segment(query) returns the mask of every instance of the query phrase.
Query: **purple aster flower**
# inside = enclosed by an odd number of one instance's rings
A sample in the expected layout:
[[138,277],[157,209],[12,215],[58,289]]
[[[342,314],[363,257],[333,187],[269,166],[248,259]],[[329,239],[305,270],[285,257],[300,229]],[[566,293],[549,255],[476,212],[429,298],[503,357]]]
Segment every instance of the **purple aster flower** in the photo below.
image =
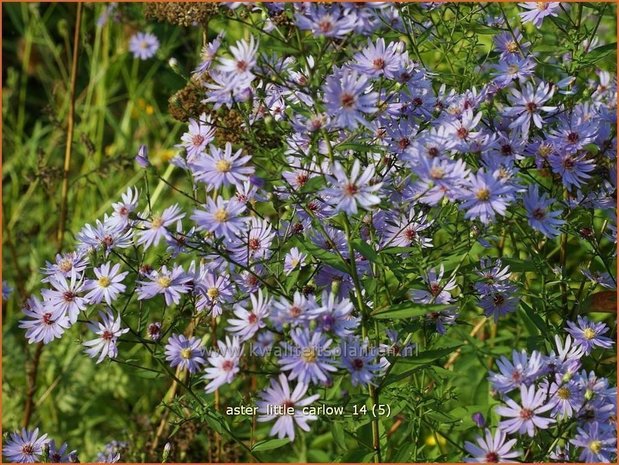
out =
[[539,390],[533,385],[528,388],[524,385],[520,386],[521,400],[521,406],[509,398],[505,399],[507,406],[497,406],[496,411],[500,416],[510,418],[500,422],[500,429],[507,433],[517,433],[522,434],[527,433],[530,437],[534,437],[536,428],[542,429],[546,429],[556,420],[544,417],[540,415],[553,408],[553,403],[546,403],[546,392],[543,390]]
[[501,289],[495,291],[491,294],[486,295],[481,298],[478,305],[483,309],[486,316],[493,316],[495,322],[497,322],[500,317],[512,312],[516,311],[520,298],[514,295],[517,290],[516,286],[506,285]]
[[275,341],[275,337],[273,332],[266,330],[258,333],[255,341],[251,345],[251,353],[260,357],[268,356],[272,348]]
[[189,281],[192,279],[186,274],[181,266],[176,265],[170,270],[164,265],[159,272],[155,271],[151,272],[148,276],[149,281],[139,281],[140,287],[137,288],[138,300],[150,299],[160,294],[164,295],[166,305],[178,304],[182,294],[189,292]]
[[77,463],[77,457],[76,450],[70,451],[72,452],[67,452],[68,447],[68,443],[64,443],[59,447],[57,446],[55,440],[50,440],[48,444],[48,455],[50,463]]
[[615,462],[616,458],[616,429],[606,426],[597,422],[584,424],[584,428],[578,427],[578,433],[574,439],[570,440],[571,444],[582,449],[578,460],[588,462],[602,462],[604,463]]
[[55,275],[50,279],[50,283],[54,289],[43,289],[42,294],[43,298],[54,308],[60,312],[68,316],[71,324],[76,322],[80,313],[85,310],[87,302],[85,298],[80,295],[84,289],[83,276],[78,276],[74,269],[70,275],[70,280],[61,275]]
[[183,218],[185,215],[177,204],[175,204],[165,209],[161,215],[153,215],[150,221],[143,221],[142,224],[143,229],[138,234],[139,238],[137,242],[147,248],[153,246],[157,246],[162,238],[168,240],[172,238],[171,234],[167,228],[170,227]]
[[201,365],[205,365],[206,361],[204,358],[204,351],[199,338],[193,336],[188,338],[181,334],[171,335],[165,348],[166,359],[170,364],[171,367],[179,367],[180,370],[187,370],[191,373],[194,373],[201,369]]
[[375,173],[375,169],[373,165],[368,165],[363,173],[360,172],[361,169],[359,160],[355,159],[350,175],[347,175],[344,169],[340,163],[336,161],[332,168],[333,176],[327,176],[328,186],[322,193],[329,198],[327,202],[335,206],[334,212],[342,211],[348,214],[356,214],[359,207],[367,210],[380,203],[380,197],[374,194],[381,189],[382,183],[371,185],[370,183]]
[[374,384],[373,379],[381,374],[382,368],[381,364],[375,362],[378,353],[375,348],[369,348],[367,339],[362,342],[357,338],[348,338],[342,342],[340,346],[341,362],[351,375],[351,380],[353,385],[361,385],[366,386],[370,384]]
[[496,292],[504,290],[508,285],[511,274],[509,265],[503,267],[502,262],[500,259],[495,260],[483,258],[480,261],[480,268],[475,270],[475,273],[481,277],[483,281],[475,283],[474,287],[479,294],[483,296],[492,294]]
[[221,305],[231,301],[233,296],[233,291],[230,279],[227,275],[223,274],[217,275],[211,272],[205,271],[196,284],[200,296],[196,306],[199,311],[208,310],[214,317],[221,315],[222,311]]
[[413,169],[419,179],[411,188],[405,191],[406,198],[412,197],[412,200],[421,202],[428,205],[435,206],[440,204],[444,198],[451,200],[458,200],[463,190],[462,187],[470,173],[466,167],[466,163],[462,160],[453,161],[440,157],[433,158],[425,156],[421,156]]
[[69,328],[71,324],[65,312],[53,307],[49,301],[40,301],[34,296],[29,298],[22,310],[26,317],[31,319],[25,319],[20,321],[19,327],[26,329],[26,336],[30,344],[37,342],[41,342],[47,344],[57,338],[61,337],[65,330]]
[[217,237],[222,237],[230,240],[234,239],[235,235],[241,233],[246,220],[241,214],[245,211],[246,207],[243,203],[239,202],[235,199],[225,200],[219,195],[216,200],[207,197],[206,210],[195,210],[191,218],[197,224],[198,228],[212,233]]
[[500,86],[508,86],[512,81],[517,79],[521,83],[533,75],[536,65],[534,61],[529,57],[523,57],[515,56],[511,58],[500,62],[495,67],[495,72],[491,74],[495,77],[494,82]]
[[272,226],[268,221],[260,218],[252,217],[247,225],[247,230],[237,234],[235,240],[231,242],[229,248],[235,261],[239,263],[248,263],[252,261],[266,260],[270,257],[271,253],[270,247],[275,236]]
[[290,344],[286,342],[281,343],[286,355],[282,356],[278,361],[283,371],[290,371],[288,378],[293,380],[298,378],[299,382],[305,384],[313,383],[316,384],[320,382],[325,383],[329,380],[328,372],[332,372],[337,371],[337,368],[331,364],[333,352],[329,347],[333,341],[327,338],[321,332],[317,331],[310,332],[309,328],[297,328],[289,334],[294,344]]
[[130,214],[135,211],[138,205],[139,197],[139,193],[137,189],[128,188],[126,192],[122,194],[122,201],[111,204],[114,210],[111,219],[114,221],[120,226],[125,228],[131,225],[129,217]]
[[368,124],[363,115],[375,113],[377,109],[378,92],[371,92],[371,86],[369,83],[369,77],[363,75],[359,75],[356,71],[344,70],[336,73],[328,77],[324,86],[324,102],[335,126],[341,128],[356,129],[359,124],[366,126]]
[[247,74],[225,73],[211,71],[209,75],[211,79],[205,85],[207,89],[207,97],[202,103],[213,103],[213,109],[216,110],[225,104],[230,109],[235,102],[242,102],[248,99],[251,94],[251,85],[254,78],[251,73]]
[[142,168],[147,168],[151,165],[150,164],[148,157],[148,149],[146,145],[142,144],[139,149],[137,154],[135,158],[136,163]]
[[578,154],[579,153],[555,152],[548,156],[548,160],[553,172],[561,175],[563,183],[567,188],[575,187],[580,188],[582,184],[592,177],[588,174],[595,169],[595,164],[594,160],[586,159],[586,153]]
[[162,326],[161,322],[153,322],[148,325],[147,330],[148,331],[146,331],[149,338],[154,341],[158,341],[161,337],[162,333],[161,330]]
[[305,297],[301,292],[296,291],[291,302],[283,296],[279,301],[273,301],[273,311],[270,320],[280,329],[284,325],[289,324],[293,327],[298,326],[305,326],[312,319],[311,310],[316,309],[316,303],[313,297]]
[[447,282],[443,283],[444,269],[444,265],[441,264],[438,274],[436,272],[434,268],[429,269],[423,279],[427,287],[428,288],[423,290],[415,289],[411,290],[408,297],[414,302],[419,303],[432,304],[447,304],[453,301],[450,291],[454,290],[457,286],[454,275]]
[[263,295],[262,290],[258,290],[257,296],[254,294],[250,294],[251,308],[250,312],[237,303],[234,310],[234,315],[238,318],[233,318],[228,320],[229,325],[226,330],[239,336],[241,342],[251,339],[259,329],[265,327],[266,323],[264,320],[268,317],[272,300],[267,294]]
[[224,36],[224,32],[220,32],[215,39],[211,42],[203,46],[200,56],[200,63],[192,73],[201,77],[205,73],[209,70],[219,48],[220,48],[222,40]]
[[562,213],[559,211],[553,211],[549,208],[552,204],[554,200],[545,194],[540,195],[537,185],[534,184],[529,186],[528,192],[524,195],[523,200],[530,226],[534,229],[541,232],[545,236],[552,239],[556,237],[560,234],[560,227],[566,222],[559,218]]
[[599,285],[606,288],[611,289],[616,289],[616,282],[612,275],[607,272],[594,271],[586,268],[581,268],[581,273],[592,282],[593,285]]
[[8,282],[4,280],[2,282],[2,300],[4,301],[8,300],[8,299],[13,291],[13,288],[10,287]]
[[197,120],[192,118],[189,118],[188,131],[183,134],[181,138],[182,144],[178,146],[186,149],[188,161],[200,160],[199,156],[204,153],[208,145],[214,140],[215,132],[215,128],[212,122],[211,116],[204,113],[203,112]]
[[84,351],[89,357],[94,358],[99,354],[99,357],[96,363],[101,363],[107,357],[114,360],[118,354],[117,343],[120,336],[128,332],[130,328],[121,328],[121,318],[120,313],[115,319],[112,312],[109,310],[104,313],[100,311],[99,314],[102,322],[88,322],[89,329],[99,336],[82,344],[88,348]]
[[561,374],[557,374],[553,383],[551,383],[549,387],[547,382],[541,385],[542,389],[547,389],[549,397],[549,402],[553,404],[553,409],[551,415],[554,417],[559,416],[565,418],[571,418],[580,410],[584,402],[584,394],[576,382],[572,380],[568,381],[564,381]]
[[482,223],[487,224],[491,222],[497,214],[504,215],[511,200],[513,200],[513,188],[495,177],[493,173],[480,169],[476,174],[471,176],[463,194],[463,202],[461,207],[466,210],[465,218],[479,218]]
[[515,57],[521,56],[521,52],[527,55],[528,47],[532,44],[529,42],[524,42],[524,38],[518,28],[513,30],[513,35],[511,31],[501,33],[493,37],[495,45],[495,49],[501,53],[500,59],[505,60]]
[[270,386],[260,393],[260,399],[256,403],[259,412],[258,421],[263,422],[271,421],[277,419],[270,432],[272,436],[276,435],[281,439],[288,437],[292,442],[295,437],[295,425],[306,432],[310,430],[308,422],[316,420],[318,416],[303,413],[304,408],[310,405],[320,397],[318,394],[303,398],[308,390],[308,385],[300,382],[296,386],[292,392],[285,374],[280,374],[277,380],[271,379]]
[[72,271],[73,272],[80,274],[85,270],[88,262],[88,258],[84,253],[78,252],[70,252],[63,254],[57,254],[55,258],[55,263],[46,262],[46,266],[41,271],[46,277],[40,281],[43,282],[50,282],[54,275],[59,275],[63,276],[70,279]]
[[611,348],[614,343],[614,340],[602,335],[610,331],[607,325],[601,322],[594,322],[585,317],[578,316],[577,323],[568,321],[566,331],[574,337],[575,343],[583,348],[585,355],[589,355],[595,346],[607,349]]
[[387,219],[384,230],[383,247],[410,247],[417,245],[423,248],[432,247],[432,239],[428,237],[424,237],[424,231],[432,225],[433,221],[428,221],[426,216],[411,209],[407,215],[402,215]]
[[471,415],[471,418],[476,425],[480,428],[484,428],[487,424],[486,420],[484,416],[481,412],[476,412]]
[[537,128],[541,129],[544,121],[541,116],[540,112],[548,113],[556,110],[555,106],[545,106],[544,103],[551,99],[554,93],[554,87],[548,83],[540,82],[535,87],[529,82],[523,86],[522,91],[515,89],[511,89],[511,95],[506,96],[511,106],[505,108],[504,115],[514,119],[509,126],[511,128],[519,128],[523,135],[528,135],[531,120]]
[[458,314],[455,308],[449,307],[440,311],[436,311],[430,312],[425,315],[425,319],[427,323],[434,326],[437,333],[441,335],[445,334],[447,330],[447,326],[455,325]]
[[89,252],[94,250],[103,249],[106,257],[108,256],[110,251],[117,248],[126,248],[131,247],[133,243],[132,236],[132,231],[119,224],[115,218],[106,215],[103,222],[96,220],[96,227],[88,224],[84,226],[76,236],[78,243],[78,253],[84,253]]
[[321,4],[317,5],[309,3],[303,6],[302,11],[295,14],[296,25],[302,30],[309,30],[316,36],[334,37],[339,38],[349,33],[354,29],[355,23],[355,19],[354,15],[349,15],[338,4],[325,5]]
[[349,299],[345,298],[338,300],[337,295],[331,292],[327,293],[326,291],[322,293],[321,306],[315,309],[310,312],[311,317],[316,320],[317,328],[321,331],[331,333],[339,337],[346,337],[351,336],[360,323],[360,319],[353,315],[354,307]]
[[492,385],[494,390],[504,394],[512,391],[522,386],[527,386],[534,382],[542,373],[543,369],[542,356],[537,350],[532,352],[530,358],[525,350],[519,352],[515,350],[512,353],[512,361],[503,355],[496,363],[499,369],[499,373],[490,372],[489,380]]
[[232,58],[221,58],[218,68],[218,72],[226,73],[243,77],[253,77],[252,70],[256,63],[256,56],[259,45],[252,35],[249,43],[243,39],[236,42],[236,44],[230,47]]
[[146,60],[154,56],[159,48],[159,42],[156,36],[150,33],[138,32],[131,37],[129,41],[129,51],[133,54],[134,58],[138,58],[142,60]]
[[519,3],[518,5],[528,11],[523,12],[519,14],[523,23],[532,23],[537,28],[541,27],[545,17],[552,16],[556,17],[561,9],[561,2],[526,2],[524,3]]
[[120,264],[112,265],[109,261],[97,268],[93,269],[97,279],[90,280],[86,280],[84,284],[84,290],[89,291],[84,297],[90,304],[98,304],[105,300],[108,305],[112,305],[112,303],[119,295],[125,291],[126,287],[122,282],[129,272],[120,272]]
[[39,429],[37,428],[32,431],[23,428],[21,432],[15,432],[11,433],[3,449],[3,454],[10,462],[17,463],[35,463],[40,462],[44,447],[49,441],[46,434],[39,436]]
[[215,146],[211,146],[210,153],[197,159],[190,166],[196,180],[203,182],[207,184],[207,190],[218,189],[223,186],[233,185],[237,188],[241,187],[244,182],[249,180],[249,178],[254,172],[254,168],[246,165],[252,157],[248,155],[242,157],[242,151],[240,148],[234,155],[232,152],[232,145],[227,141],[224,152]]
[[465,458],[464,462],[485,463],[498,463],[516,461],[511,459],[515,459],[521,455],[521,451],[512,451],[513,448],[516,443],[516,439],[507,440],[507,435],[498,428],[493,435],[490,430],[486,430],[485,436],[479,436],[476,440],[477,444],[466,441],[464,446],[467,453],[471,455],[471,458]]
[[224,384],[230,384],[233,380],[235,376],[239,371],[239,362],[243,352],[239,339],[235,336],[231,339],[226,335],[226,342],[221,341],[217,341],[219,352],[211,353],[208,358],[208,362],[211,366],[206,368],[203,379],[211,381],[206,385],[205,389],[207,393],[211,393]]
[[284,261],[284,271],[287,276],[296,269],[300,269],[304,266],[307,255],[299,251],[298,247],[292,247],[286,255]]
[[400,54],[398,50],[399,43],[393,42],[386,46],[383,38],[379,38],[374,45],[369,38],[367,47],[355,54],[353,58],[355,62],[353,66],[358,71],[371,77],[377,77],[384,76],[390,79],[394,79],[399,69]]
[[581,365],[580,359],[584,356],[584,348],[573,341],[571,337],[568,333],[564,343],[559,335],[555,335],[556,353],[554,348],[545,359],[545,363],[546,369],[549,373],[553,374],[557,373],[563,376],[566,375],[570,376],[577,372]]

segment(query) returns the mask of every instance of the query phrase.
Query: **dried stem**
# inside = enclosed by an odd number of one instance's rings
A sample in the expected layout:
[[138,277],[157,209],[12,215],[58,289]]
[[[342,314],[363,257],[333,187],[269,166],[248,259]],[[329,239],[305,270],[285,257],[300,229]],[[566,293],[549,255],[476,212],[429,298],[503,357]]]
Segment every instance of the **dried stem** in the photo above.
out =
[[23,425],[24,428],[28,428],[33,411],[34,401],[34,397],[36,390],[36,383],[38,372],[39,363],[44,345],[42,342],[39,342],[36,349],[34,357],[29,365],[27,372],[27,379],[28,387],[25,406],[24,410]]
[[63,173],[63,178],[61,192],[60,219],[57,232],[58,252],[62,249],[64,237],[67,215],[68,192],[69,184],[69,174],[71,162],[75,114],[75,95],[79,49],[81,24],[82,10],[83,5],[80,1],[77,5],[77,9],[73,45],[70,87],[69,92],[69,109],[67,125],[67,135]]

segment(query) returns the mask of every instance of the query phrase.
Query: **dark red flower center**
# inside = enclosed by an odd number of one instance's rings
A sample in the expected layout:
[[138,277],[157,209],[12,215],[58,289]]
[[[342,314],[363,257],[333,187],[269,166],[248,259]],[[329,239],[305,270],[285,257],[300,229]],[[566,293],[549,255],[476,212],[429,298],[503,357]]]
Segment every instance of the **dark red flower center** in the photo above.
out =
[[364,367],[364,361],[361,359],[357,358],[353,360],[352,361],[352,366],[355,370],[359,371],[360,370]]

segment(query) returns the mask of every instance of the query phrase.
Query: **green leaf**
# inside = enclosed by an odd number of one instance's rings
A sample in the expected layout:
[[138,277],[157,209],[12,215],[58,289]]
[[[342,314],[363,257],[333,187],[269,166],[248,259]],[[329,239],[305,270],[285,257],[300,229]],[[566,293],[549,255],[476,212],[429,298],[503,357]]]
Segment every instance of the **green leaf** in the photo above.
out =
[[379,262],[379,257],[375,250],[367,243],[360,239],[356,239],[350,242],[354,249],[360,253],[364,257],[370,261],[374,263]]
[[258,442],[253,446],[252,451],[255,452],[270,450],[282,447],[291,441],[287,438],[283,439],[271,439]]
[[443,311],[453,306],[441,304],[423,304],[411,302],[406,302],[404,303],[395,305],[383,310],[377,312],[372,315],[374,319],[398,319],[411,318],[423,316],[429,313]]

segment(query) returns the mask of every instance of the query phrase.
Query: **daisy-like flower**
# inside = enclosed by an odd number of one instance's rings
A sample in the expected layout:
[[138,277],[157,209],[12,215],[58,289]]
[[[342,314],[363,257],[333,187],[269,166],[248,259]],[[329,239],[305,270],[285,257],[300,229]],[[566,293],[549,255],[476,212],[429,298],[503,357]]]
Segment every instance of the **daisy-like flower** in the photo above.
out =
[[138,300],[150,299],[160,294],[164,295],[166,305],[178,304],[182,294],[189,292],[189,281],[192,279],[186,274],[181,266],[176,265],[170,270],[164,265],[159,272],[153,271],[148,276],[149,281],[139,281],[140,287],[137,288]]
[[487,316],[493,316],[495,323],[499,320],[500,317],[512,312],[516,311],[520,299],[515,295],[517,291],[517,287],[510,285],[506,285],[501,289],[482,297],[479,302],[479,306],[484,309],[484,314]]
[[182,334],[171,335],[165,348],[166,359],[170,364],[171,367],[178,367],[182,370],[187,370],[191,373],[194,373],[201,369],[201,365],[205,365],[204,352],[200,339],[196,337],[186,337]]
[[578,427],[578,433],[574,439],[570,440],[571,444],[582,449],[579,458],[582,461],[592,463],[598,462],[609,463],[613,457],[616,459],[616,431],[615,429],[596,422],[585,423],[584,428]]
[[85,270],[88,262],[87,256],[83,253],[79,252],[71,252],[63,254],[57,254],[55,258],[55,263],[46,262],[46,266],[40,270],[46,276],[40,281],[45,282],[50,282],[50,281],[54,275],[59,275],[70,278],[72,272],[80,274]]
[[530,57],[523,57],[515,56],[509,59],[499,62],[495,67],[495,72],[491,74],[495,77],[494,82],[500,86],[506,86],[516,79],[521,82],[532,76],[535,70],[536,64]]
[[564,343],[559,335],[555,335],[556,353],[554,349],[546,358],[545,361],[546,370],[552,374],[557,373],[563,375],[571,375],[577,372],[581,365],[580,360],[584,354],[584,348],[574,342],[569,334],[567,334]]
[[161,215],[153,215],[150,221],[143,221],[141,226],[145,229],[138,233],[138,244],[144,245],[145,248],[158,245],[161,239],[169,240],[173,238],[167,228],[170,227],[183,218],[185,215],[177,204],[175,204],[165,209]]
[[298,378],[299,382],[308,384],[311,383],[327,382],[329,378],[328,373],[338,370],[333,364],[332,355],[332,351],[329,347],[333,341],[327,338],[319,331],[310,332],[308,328],[298,328],[290,333],[294,345],[282,341],[282,346],[285,351],[285,355],[279,359],[278,363],[280,364],[283,371],[290,371],[288,377],[292,380]]
[[432,221],[428,221],[425,215],[416,212],[412,209],[407,215],[402,215],[386,221],[383,243],[383,247],[409,247],[417,245],[423,248],[432,247],[432,239],[425,237],[423,231],[427,229],[432,225]]
[[117,248],[128,248],[133,244],[132,237],[132,231],[118,224],[114,218],[106,215],[103,222],[96,220],[96,227],[89,224],[84,226],[76,236],[78,243],[78,253],[84,253],[99,249],[103,249],[106,257],[108,256],[110,251]]
[[277,380],[271,379],[270,386],[260,393],[260,399],[256,404],[259,412],[258,421],[263,422],[271,421],[277,419],[270,432],[271,437],[276,435],[281,439],[288,437],[292,442],[295,437],[295,425],[305,432],[311,430],[307,422],[316,420],[318,416],[303,413],[304,408],[310,405],[320,397],[318,394],[303,398],[308,390],[308,385],[300,382],[296,386],[292,392],[285,374],[280,374]]
[[242,156],[242,148],[233,154],[231,144],[227,141],[224,152],[215,146],[211,146],[210,153],[197,159],[190,166],[196,180],[203,182],[207,184],[207,190],[218,189],[223,186],[232,185],[239,188],[247,181],[254,172],[254,167],[246,165],[252,157],[248,155]]
[[297,13],[296,18],[296,25],[302,30],[310,30],[315,36],[336,37],[342,37],[350,32],[354,29],[356,21],[354,15],[348,14],[337,4],[326,5],[320,4],[321,5],[308,4],[302,11],[302,13]]
[[496,411],[499,415],[508,419],[500,422],[499,428],[507,433],[517,433],[522,434],[527,433],[530,437],[534,437],[536,428],[542,429],[546,429],[556,420],[544,417],[540,415],[554,408],[552,403],[546,403],[546,391],[541,389],[538,390],[534,384],[529,387],[523,385],[520,387],[521,399],[521,406],[509,398],[505,399],[507,406],[497,406]]
[[322,292],[321,307],[310,311],[311,317],[316,320],[317,327],[320,331],[333,334],[339,337],[346,337],[350,336],[360,323],[360,319],[353,315],[354,306],[348,298],[338,299],[335,293]]
[[149,338],[154,341],[158,341],[161,337],[161,330],[162,326],[161,322],[154,322],[149,324],[146,331]]
[[138,205],[139,193],[137,189],[128,188],[126,192],[122,194],[122,201],[114,203],[112,205],[114,212],[111,217],[113,221],[121,227],[125,228],[131,224],[129,217],[130,214],[135,211]]
[[208,310],[214,317],[221,315],[222,311],[221,304],[232,301],[233,291],[229,277],[224,274],[217,275],[207,271],[197,284],[200,296],[196,306],[199,311]]
[[595,161],[585,158],[586,154],[562,152],[556,152],[548,156],[548,161],[553,171],[561,176],[564,185],[568,188],[580,188],[582,184],[592,177],[589,173],[595,169]]
[[203,46],[200,56],[200,62],[198,66],[194,69],[193,73],[201,77],[205,73],[209,70],[215,57],[217,52],[221,45],[222,40],[225,34],[222,30],[213,41]]
[[511,462],[516,460],[510,460],[517,458],[521,455],[521,451],[514,451],[513,448],[517,441],[516,439],[511,439],[507,441],[507,435],[498,428],[493,435],[490,430],[486,430],[485,436],[480,436],[476,438],[476,444],[466,441],[464,448],[471,457],[464,460],[465,462],[480,463],[494,463]]
[[482,223],[487,224],[491,222],[497,214],[504,215],[510,202],[513,198],[513,188],[507,184],[496,178],[494,174],[481,169],[475,175],[471,175],[468,184],[464,189],[461,208],[466,209],[465,218],[469,219],[474,218],[478,218]]
[[51,440],[48,444],[48,455],[50,463],[76,463],[77,459],[76,450],[71,451],[67,453],[68,447],[68,443],[63,443],[59,448],[56,444],[55,440]]
[[567,323],[568,328],[564,329],[573,337],[576,344],[583,348],[585,355],[589,355],[595,347],[600,347],[606,349],[611,348],[614,343],[614,340],[602,335],[610,331],[607,325],[601,322],[594,322],[585,317],[578,316],[577,323],[569,321]]
[[154,34],[148,33],[138,32],[131,37],[129,41],[129,51],[133,54],[134,58],[137,58],[141,60],[146,60],[154,56],[159,48],[159,42],[157,38]]
[[493,38],[496,50],[500,52],[502,60],[507,60],[511,58],[517,57],[522,55],[521,52],[526,54],[531,43],[529,42],[524,42],[524,38],[519,29],[514,29],[513,32],[509,31],[498,34]]
[[370,185],[370,182],[375,173],[375,169],[373,165],[368,165],[362,174],[359,160],[355,159],[350,175],[347,175],[341,164],[337,161],[333,164],[332,171],[333,175],[327,177],[329,187],[322,191],[324,195],[329,197],[328,202],[334,205],[334,212],[342,211],[348,214],[356,214],[359,207],[367,210],[380,203],[380,198],[375,194],[380,190],[382,183]]
[[258,290],[258,294],[251,294],[250,298],[252,310],[248,311],[240,305],[235,305],[234,315],[238,318],[229,319],[228,324],[227,331],[239,336],[241,342],[251,339],[259,329],[263,328],[266,324],[264,320],[269,315],[271,303],[271,298],[262,294],[262,290]]
[[66,314],[69,318],[71,325],[76,322],[80,313],[85,310],[87,302],[85,298],[81,296],[84,289],[84,284],[81,276],[80,276],[72,269],[69,280],[61,275],[54,275],[50,281],[53,289],[44,289],[42,292],[43,297],[50,305],[61,313]]
[[368,45],[354,56],[354,68],[362,73],[372,77],[384,76],[390,79],[394,79],[399,69],[399,61],[400,61],[398,49],[399,43],[393,42],[386,46],[383,38],[379,38],[374,45],[370,39],[368,39]]
[[252,217],[247,227],[247,231],[240,233],[230,246],[231,253],[237,263],[248,263],[251,261],[265,260],[269,258],[271,254],[270,247],[275,236],[275,233],[270,223],[263,219]]
[[109,305],[122,293],[125,291],[126,287],[122,282],[129,272],[120,272],[120,264],[112,265],[109,261],[97,268],[93,269],[97,279],[86,280],[84,284],[84,290],[89,291],[84,297],[89,303],[96,304],[100,303],[104,300]]
[[541,82],[534,87],[532,83],[528,82],[524,86],[521,91],[514,89],[511,90],[511,95],[506,96],[511,106],[504,109],[504,115],[514,119],[509,126],[511,128],[519,128],[523,135],[528,135],[531,120],[537,128],[541,129],[544,121],[541,116],[541,112],[549,113],[555,111],[557,107],[544,105],[554,94],[554,87],[547,83]]
[[203,112],[197,120],[192,118],[189,119],[188,127],[188,131],[183,134],[181,138],[182,144],[179,146],[185,148],[187,155],[187,159],[192,161],[200,159],[200,155],[204,153],[208,145],[214,140],[215,132],[215,128],[212,124],[211,116],[204,113]]
[[26,317],[31,319],[25,319],[20,321],[19,327],[26,329],[26,336],[30,344],[37,342],[41,342],[47,344],[57,338],[61,337],[65,330],[71,326],[69,319],[63,311],[53,307],[48,300],[42,302],[33,296],[28,299],[25,306],[22,310]]
[[519,388],[523,385],[528,386],[533,382],[542,374],[543,368],[542,355],[537,351],[532,351],[530,358],[525,350],[519,352],[515,350],[512,353],[512,361],[503,355],[496,362],[499,369],[498,373],[490,372],[489,380],[495,390],[504,394]]
[[452,297],[450,292],[457,287],[454,275],[447,282],[443,283],[444,271],[444,265],[441,264],[438,274],[436,272],[434,268],[429,269],[427,273],[423,278],[427,288],[422,290],[414,289],[409,292],[409,297],[413,302],[429,304],[447,304],[452,302]]
[[377,109],[378,92],[370,91],[369,77],[363,75],[359,75],[356,71],[344,70],[336,73],[328,77],[324,86],[324,101],[330,116],[332,116],[332,123],[338,128],[356,129],[359,124],[364,125],[368,124],[363,115],[375,113]]
[[232,58],[221,58],[220,63],[218,67],[218,71],[244,77],[253,77],[252,70],[256,63],[256,56],[259,44],[252,35],[249,43],[243,39],[236,42],[236,44],[230,47]]
[[49,441],[46,434],[39,436],[39,429],[37,428],[32,431],[23,428],[21,432],[13,432],[7,440],[3,449],[3,454],[10,462],[17,463],[35,463],[40,462],[44,447]]
[[216,200],[207,197],[206,210],[195,210],[191,218],[197,225],[198,229],[213,233],[217,237],[221,237],[230,240],[234,239],[235,235],[241,233],[244,225],[247,220],[240,215],[245,211],[246,207],[243,203],[239,202],[235,199],[225,200],[219,195]]
[[560,227],[566,222],[559,218],[561,215],[561,211],[553,211],[548,208],[552,205],[553,201],[548,195],[544,194],[540,195],[537,185],[534,184],[529,186],[528,192],[524,195],[523,200],[530,226],[534,229],[541,232],[545,236],[552,239],[556,237],[560,234]]
[[549,16],[557,16],[561,9],[561,2],[526,2],[524,3],[519,3],[518,5],[528,11],[523,12],[519,14],[523,23],[532,23],[536,28],[540,28],[545,18]]
[[[556,374],[555,381],[550,386],[548,390],[549,396],[549,400],[554,406],[552,412],[553,417],[558,415],[565,418],[571,418],[579,411],[583,404],[584,400],[584,395],[577,383],[572,380],[564,382],[561,374]],[[545,383],[541,387],[543,388],[549,384]]]
[[[418,160],[413,168],[415,173],[420,178],[411,188],[412,200],[417,201],[433,206],[439,205],[445,198],[452,200],[458,199],[462,191],[462,186],[471,172],[466,168],[466,163],[462,160],[453,161],[442,157],[438,157],[419,156]],[[408,189],[404,192],[408,199]]]
[[231,339],[226,335],[226,342],[217,341],[219,352],[212,353],[208,358],[208,362],[211,366],[205,369],[206,374],[202,378],[210,381],[205,388],[207,393],[211,393],[224,384],[228,384],[232,382],[235,376],[240,371],[238,366],[242,353],[242,347],[238,338],[235,336]]
[[287,276],[296,269],[300,269],[304,266],[307,255],[299,251],[298,247],[292,247],[286,255],[284,261],[284,271]]
[[361,385],[366,386],[370,384],[374,384],[373,379],[381,372],[382,368],[381,364],[376,362],[378,352],[376,348],[369,348],[367,339],[362,342],[357,338],[348,338],[342,342],[340,346],[341,360],[342,365],[347,369],[351,376],[352,385]]
[[116,358],[118,353],[117,344],[118,338],[129,331],[129,328],[121,328],[121,318],[120,313],[115,319],[112,312],[109,309],[106,313],[98,312],[102,322],[88,322],[89,329],[99,336],[95,339],[82,343],[88,348],[84,351],[89,357],[94,358],[99,354],[99,357],[96,363],[101,363],[107,357],[111,359]]
[[279,301],[273,301],[273,311],[270,320],[276,324],[279,328],[286,324],[293,326],[303,326],[311,320],[310,311],[317,306],[313,297],[308,298],[300,292],[296,291],[291,302],[283,296]]
[[142,168],[147,168],[151,165],[150,164],[148,157],[148,149],[146,145],[142,144],[139,149],[137,154],[135,158],[136,163]]

